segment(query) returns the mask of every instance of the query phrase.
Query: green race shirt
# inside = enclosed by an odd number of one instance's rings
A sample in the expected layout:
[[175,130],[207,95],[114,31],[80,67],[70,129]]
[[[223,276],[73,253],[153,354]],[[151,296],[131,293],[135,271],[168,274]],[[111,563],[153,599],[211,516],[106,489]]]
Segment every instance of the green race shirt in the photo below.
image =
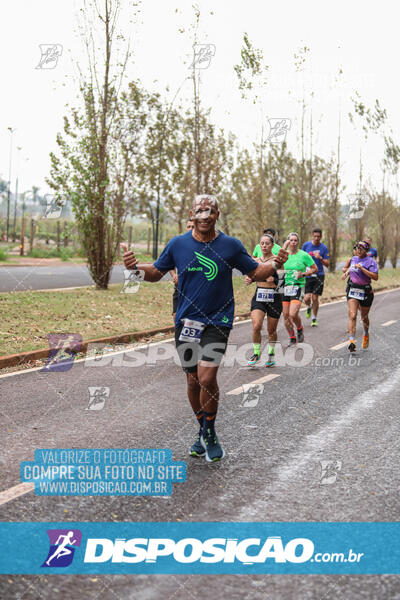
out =
[[285,285],[297,285],[304,288],[306,282],[306,278],[304,277],[300,279],[295,279],[294,275],[293,275],[295,271],[305,272],[306,268],[311,266],[315,264],[313,258],[306,252],[300,250],[295,254],[289,254],[288,260],[284,263],[285,277]]
[[[262,253],[260,245],[261,244],[257,244],[253,252],[253,257],[260,258],[262,258]],[[272,253],[276,256],[281,248],[282,247],[275,243],[272,249]]]

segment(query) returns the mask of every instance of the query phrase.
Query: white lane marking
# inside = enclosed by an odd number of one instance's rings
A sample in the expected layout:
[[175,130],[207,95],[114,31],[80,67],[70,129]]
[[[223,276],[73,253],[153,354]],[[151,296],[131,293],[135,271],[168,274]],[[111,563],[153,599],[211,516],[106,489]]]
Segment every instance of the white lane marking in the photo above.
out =
[[34,483],[21,483],[10,488],[0,493],[0,505],[4,504],[20,496],[30,492],[34,490]]
[[280,374],[270,374],[268,375],[253,381],[246,383],[241,386],[230,391],[225,394],[228,395],[238,395],[242,393],[243,391],[243,385],[246,385],[246,388],[250,389],[249,388],[257,385],[261,383],[265,383],[274,379],[280,376]]
[[260,519],[266,509],[266,499],[270,498],[279,485],[287,485],[288,481],[295,482],[304,475],[312,462],[316,462],[321,456],[321,451],[326,451],[333,447],[336,439],[345,436],[352,426],[353,421],[358,423],[363,414],[378,404],[381,410],[383,398],[397,389],[400,383],[400,367],[392,376],[379,386],[370,389],[357,396],[347,409],[338,416],[334,416],[329,420],[328,424],[315,433],[309,435],[299,444],[300,450],[293,452],[285,463],[276,469],[272,479],[264,489],[260,489],[257,495],[259,499],[245,505],[237,516],[237,521],[254,520],[255,514]]
[[[123,354],[135,350],[139,350],[173,341],[175,337],[169,337],[167,339],[143,345],[136,347],[133,346],[128,349],[119,350],[112,352],[108,352],[103,355],[103,357],[114,356],[119,354]],[[13,376],[25,373],[39,371],[43,368],[43,364],[41,367],[35,367],[31,368],[4,374],[0,374],[0,378],[12,377]],[[88,357],[83,358],[74,360],[74,364],[82,362],[92,361],[98,359],[95,355],[94,356]],[[233,326],[241,325],[242,324],[251,322],[251,319],[241,321],[233,323]],[[108,344],[112,345],[112,342],[105,342],[105,345]]]
[[346,346],[349,344],[349,341],[346,341],[332,347],[330,347],[330,350],[337,350]]
[[383,327],[385,327],[393,324],[397,322],[397,320],[390,320],[382,324]]
[[359,421],[363,413],[372,408],[374,404],[381,400],[395,389],[397,389],[400,382],[400,367],[393,375],[378,387],[375,387],[364,392],[357,396],[347,409],[341,414],[332,418],[328,424],[316,433],[307,436],[300,452],[296,452],[289,461],[285,464],[278,468],[277,475],[278,480],[283,481],[291,478],[295,478],[298,472],[302,472],[313,456],[319,453],[324,449],[332,445],[336,438],[342,435],[345,431],[349,430],[350,426],[353,421]]

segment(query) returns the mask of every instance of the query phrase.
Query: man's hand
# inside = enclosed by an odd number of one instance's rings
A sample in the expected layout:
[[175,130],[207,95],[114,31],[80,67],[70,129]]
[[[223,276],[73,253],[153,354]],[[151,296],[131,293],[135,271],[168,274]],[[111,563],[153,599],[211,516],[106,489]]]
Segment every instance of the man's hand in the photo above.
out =
[[288,259],[288,253],[286,250],[287,246],[285,241],[284,247],[279,250],[279,251],[277,255],[274,260],[279,264],[279,266],[286,262]]
[[136,268],[137,260],[133,252],[127,250],[127,246],[126,245],[121,243],[120,245],[123,251],[124,251],[123,258],[126,269],[133,270]]
[[174,272],[173,276],[172,274],[172,279],[175,285],[178,285],[178,276],[176,272]]
[[254,282],[252,280],[247,274],[244,279],[245,280],[245,284],[248,285],[249,285]]

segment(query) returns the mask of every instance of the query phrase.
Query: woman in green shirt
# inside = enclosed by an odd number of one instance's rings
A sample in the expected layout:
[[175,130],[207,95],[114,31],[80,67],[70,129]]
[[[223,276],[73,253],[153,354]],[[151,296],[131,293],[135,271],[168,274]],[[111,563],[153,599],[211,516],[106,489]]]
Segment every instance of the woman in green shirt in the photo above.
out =
[[[263,322],[267,314],[268,348],[268,358],[264,366],[272,368],[275,364],[275,346],[277,339],[277,327],[280,316],[282,312],[282,297],[278,290],[279,280],[278,274],[275,272],[273,276],[268,277],[264,282],[258,282],[257,287],[251,302],[252,337],[254,352],[248,362],[248,366],[254,366],[260,361],[261,355],[261,333]],[[254,259],[260,263],[265,263],[274,260],[275,256],[273,252],[274,238],[268,234],[263,234],[260,240],[260,246],[262,253],[261,258]],[[245,276],[246,285],[252,284],[253,280],[249,277]]]
[[[290,338],[289,346],[297,344],[295,343],[304,341],[304,332],[302,323],[299,312],[304,294],[305,285],[306,281],[305,277],[310,275],[317,271],[317,266],[312,258],[309,254],[298,248],[299,244],[299,235],[293,231],[289,236],[283,247],[289,253],[289,258],[284,264],[285,282],[282,301],[283,305],[283,314],[284,322]],[[297,329],[297,339],[295,334],[294,325]]]

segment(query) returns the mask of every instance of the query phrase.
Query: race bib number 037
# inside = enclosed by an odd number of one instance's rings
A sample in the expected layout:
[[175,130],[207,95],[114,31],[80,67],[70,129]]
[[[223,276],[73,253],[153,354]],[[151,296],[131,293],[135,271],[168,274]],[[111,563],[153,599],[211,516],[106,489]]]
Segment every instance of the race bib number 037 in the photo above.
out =
[[198,343],[201,341],[201,337],[204,329],[205,328],[205,324],[197,321],[188,319],[183,319],[183,327],[179,337],[179,341],[193,342]]

